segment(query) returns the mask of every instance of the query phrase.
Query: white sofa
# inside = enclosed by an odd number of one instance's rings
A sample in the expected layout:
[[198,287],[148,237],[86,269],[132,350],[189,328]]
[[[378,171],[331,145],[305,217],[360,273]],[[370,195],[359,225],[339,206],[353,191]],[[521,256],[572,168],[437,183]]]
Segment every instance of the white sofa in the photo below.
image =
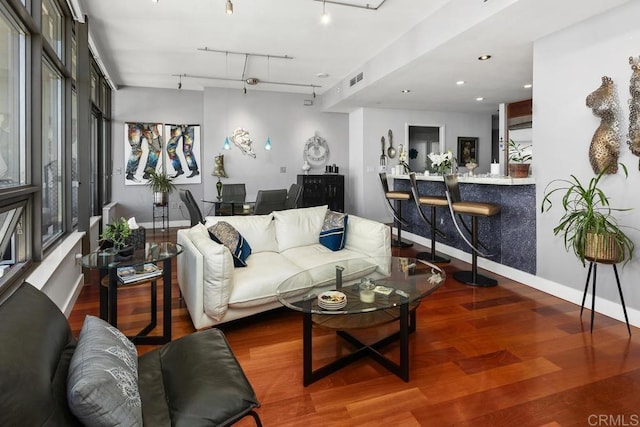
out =
[[[195,327],[200,329],[282,306],[275,297],[277,287],[283,280],[306,269],[340,260],[370,257],[380,259],[391,256],[390,228],[381,223],[353,215],[348,215],[345,246],[342,250],[332,251],[319,243],[319,236],[327,206],[273,212],[267,215],[216,217],[207,217],[204,225],[200,225],[178,231],[177,242],[184,248],[177,260],[177,276],[182,295]],[[252,251],[246,261],[247,267],[234,267],[231,252],[224,246],[211,240],[207,229],[218,221],[226,221],[239,231],[251,247]]]

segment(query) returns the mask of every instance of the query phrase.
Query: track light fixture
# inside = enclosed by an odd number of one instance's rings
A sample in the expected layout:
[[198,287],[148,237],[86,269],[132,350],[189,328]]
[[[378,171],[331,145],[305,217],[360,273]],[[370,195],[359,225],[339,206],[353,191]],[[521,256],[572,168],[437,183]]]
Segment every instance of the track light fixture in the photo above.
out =
[[326,25],[327,24],[330,22],[330,17],[328,13],[326,11],[326,2],[323,0],[323,11],[321,17],[321,23]]
[[230,1],[232,0],[226,0],[225,8],[226,12],[228,15],[232,15],[233,13],[233,3]]
[[179,78],[178,89],[180,90],[182,88],[182,84],[181,81],[182,75],[180,75]]

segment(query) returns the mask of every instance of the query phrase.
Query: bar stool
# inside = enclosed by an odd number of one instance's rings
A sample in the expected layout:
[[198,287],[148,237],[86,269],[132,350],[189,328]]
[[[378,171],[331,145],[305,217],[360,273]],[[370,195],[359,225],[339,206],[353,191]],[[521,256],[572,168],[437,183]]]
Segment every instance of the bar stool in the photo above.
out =
[[598,263],[605,264],[611,264],[613,268],[620,297],[624,315],[629,335],[631,337],[631,331],[628,319],[627,313],[616,264],[615,262],[607,262],[600,260],[596,260],[589,257],[585,257],[590,263],[581,306],[580,317],[582,317],[584,306],[589,285],[590,277],[593,269],[593,283],[592,298],[591,311],[590,332],[593,332],[594,315],[596,287],[597,265]]
[[[429,226],[430,230],[431,248],[430,252],[421,252],[416,255],[416,258],[437,263],[446,263],[450,262],[450,258],[436,253],[436,241],[437,233],[446,238],[446,236],[436,228],[436,207],[447,207],[448,203],[446,197],[441,196],[419,195],[415,173],[414,171],[409,174],[412,195],[415,202],[417,211],[424,222]],[[430,219],[425,216],[421,208],[422,206],[426,206],[430,208],[431,212]]]
[[[454,278],[459,281],[468,285],[480,287],[488,287],[498,285],[496,280],[479,274],[477,270],[477,258],[479,254],[485,257],[490,256],[479,251],[478,230],[477,223],[478,217],[489,217],[498,214],[501,209],[499,205],[483,202],[462,201],[460,195],[458,180],[456,175],[448,175],[444,177],[446,188],[446,197],[454,224],[460,235],[463,239],[470,247],[472,251],[472,271],[458,271],[453,274]],[[471,236],[471,242],[467,239],[456,221],[455,214],[471,216],[472,224],[470,232]],[[464,227],[469,231],[463,220]]]
[[[402,218],[401,201],[411,200],[411,193],[406,191],[390,191],[389,188],[386,172],[379,172],[379,175],[386,201],[394,218],[394,224],[397,230],[397,240],[392,239],[391,244],[392,247],[399,247],[406,248],[414,245],[411,243],[402,241],[401,236],[401,225],[407,225],[407,222]],[[395,202],[392,205],[391,201]]]

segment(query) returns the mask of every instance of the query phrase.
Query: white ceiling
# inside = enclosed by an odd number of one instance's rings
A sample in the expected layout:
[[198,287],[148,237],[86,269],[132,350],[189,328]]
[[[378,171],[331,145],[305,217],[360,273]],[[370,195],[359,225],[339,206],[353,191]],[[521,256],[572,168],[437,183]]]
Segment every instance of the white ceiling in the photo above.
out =
[[[91,41],[101,64],[116,87],[128,86],[177,88],[180,75],[215,77],[240,80],[246,63],[245,77],[304,85],[298,86],[266,84],[247,85],[247,90],[267,90],[313,94],[310,85],[321,86],[315,89],[324,108],[331,111],[348,111],[361,106],[446,111],[495,112],[499,104],[531,98],[532,90],[523,88],[524,83],[533,83],[533,41],[622,4],[629,0],[431,0],[386,0],[376,11],[325,3],[332,20],[327,26],[320,23],[323,4],[317,0],[233,0],[234,15],[225,14],[225,0],[107,0],[72,0],[88,18]],[[182,89],[201,90],[205,87],[232,87],[242,91],[244,82],[182,77]],[[293,57],[286,59],[198,51],[204,47],[216,50]],[[382,1],[343,0],[354,4],[376,6]],[[363,80],[350,88],[349,79],[362,71]],[[492,54],[490,61],[477,61],[481,54]],[[466,85],[456,86],[458,80],[466,81]],[[318,73],[327,73],[329,77],[319,78]],[[401,89],[411,89],[410,93],[402,94]]]

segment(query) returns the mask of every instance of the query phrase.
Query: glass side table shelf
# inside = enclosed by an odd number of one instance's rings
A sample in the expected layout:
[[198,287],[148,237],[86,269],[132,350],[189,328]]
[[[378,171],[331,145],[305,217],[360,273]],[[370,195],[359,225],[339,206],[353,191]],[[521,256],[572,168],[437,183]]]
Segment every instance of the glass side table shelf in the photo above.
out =
[[[162,275],[157,277],[142,279],[146,282],[162,278],[163,285],[163,326],[162,335],[147,336],[146,327],[143,333],[130,337],[135,344],[161,344],[171,341],[171,293],[172,259],[181,253],[183,249],[179,244],[168,242],[153,243],[147,242],[144,249],[135,250],[130,258],[124,259],[109,251],[97,251],[82,257],[82,267],[100,270],[100,317],[117,328],[117,295],[118,287],[125,287],[133,284],[122,284],[118,278],[117,271],[118,267],[138,266],[150,263],[157,263],[162,262]],[[108,286],[102,286],[102,280],[108,276]]]

